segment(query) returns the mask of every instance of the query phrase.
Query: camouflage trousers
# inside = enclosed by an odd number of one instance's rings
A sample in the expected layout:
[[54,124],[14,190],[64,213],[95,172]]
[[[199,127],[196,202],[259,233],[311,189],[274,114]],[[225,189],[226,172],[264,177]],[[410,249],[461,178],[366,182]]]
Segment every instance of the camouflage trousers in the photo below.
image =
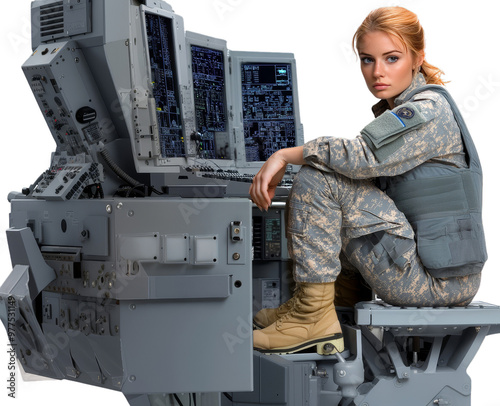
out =
[[426,270],[418,257],[413,231],[404,214],[399,211],[392,200],[370,180],[351,179],[335,172],[323,172],[309,166],[303,166],[296,177],[287,202],[287,227],[288,249],[294,265],[294,279],[298,282],[321,283],[335,281],[342,269],[340,255],[353,266],[381,299],[391,304],[401,306],[437,306],[466,305],[471,301],[479,288],[481,274],[447,278],[434,278]]

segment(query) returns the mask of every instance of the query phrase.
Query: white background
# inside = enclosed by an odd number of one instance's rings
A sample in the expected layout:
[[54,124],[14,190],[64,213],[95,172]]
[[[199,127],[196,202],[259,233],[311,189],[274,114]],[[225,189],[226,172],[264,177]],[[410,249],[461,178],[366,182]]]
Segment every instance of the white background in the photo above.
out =
[[[367,0],[343,1],[310,0],[306,2],[294,0],[171,0],[174,11],[184,17],[185,29],[227,40],[230,50],[293,52],[297,60],[301,118],[304,125],[306,141],[321,136],[354,137],[372,118],[370,108],[376,101],[366,88],[350,45],[353,33],[370,10],[380,6],[401,5],[417,13],[426,31],[428,61],[444,70],[450,83],[448,87],[461,107],[481,157],[484,173],[484,218],[490,259],[484,268],[482,284],[476,300],[500,304],[499,290],[500,278],[498,270],[500,259],[497,231],[500,227],[496,189],[498,184],[500,93],[500,52],[498,48],[498,15],[495,1],[410,0],[402,1]],[[3,141],[1,167],[0,231],[8,228],[8,192],[30,185],[48,166],[54,143],[21,70],[21,66],[30,54],[30,0],[9,1],[0,14],[0,53],[2,66],[1,133]],[[17,400],[7,398],[7,336],[0,327],[0,403],[16,405],[86,405],[90,403],[127,405],[123,394],[66,381],[44,381],[26,382],[18,378]],[[498,371],[500,365],[500,334],[486,339],[468,370],[472,380],[472,406],[500,406]],[[0,236],[0,283],[6,278],[11,268],[4,232]]]

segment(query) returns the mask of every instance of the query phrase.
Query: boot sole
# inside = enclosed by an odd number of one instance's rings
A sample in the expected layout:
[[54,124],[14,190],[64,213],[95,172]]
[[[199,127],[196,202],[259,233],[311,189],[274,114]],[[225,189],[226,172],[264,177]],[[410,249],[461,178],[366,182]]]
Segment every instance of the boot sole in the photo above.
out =
[[341,333],[337,333],[337,334],[308,341],[297,345],[275,349],[269,349],[255,348],[253,349],[266,354],[290,354],[306,349],[316,346],[316,352],[321,355],[332,355],[338,352],[344,351],[344,345],[343,336]]

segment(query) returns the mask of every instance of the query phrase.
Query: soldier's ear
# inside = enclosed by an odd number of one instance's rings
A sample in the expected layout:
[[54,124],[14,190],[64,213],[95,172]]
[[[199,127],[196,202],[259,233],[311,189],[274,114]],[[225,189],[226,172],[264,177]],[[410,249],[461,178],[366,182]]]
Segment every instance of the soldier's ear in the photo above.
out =
[[418,53],[417,54],[414,58],[414,62],[413,71],[420,71],[420,68],[424,62],[425,58],[425,53],[426,52],[422,51]]

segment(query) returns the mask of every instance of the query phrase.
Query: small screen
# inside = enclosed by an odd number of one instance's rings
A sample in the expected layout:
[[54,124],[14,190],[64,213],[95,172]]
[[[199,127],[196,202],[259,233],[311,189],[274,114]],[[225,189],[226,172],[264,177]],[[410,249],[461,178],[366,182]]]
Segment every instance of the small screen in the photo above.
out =
[[272,153],[283,148],[296,146],[296,140],[292,70],[291,63],[243,63],[241,67],[242,81],[242,97],[244,132],[246,158],[247,162],[266,161]]
[[194,102],[197,132],[198,132],[197,147],[199,156],[206,159],[227,159],[229,154],[227,149],[229,148],[227,138],[217,133],[225,133],[227,130],[227,122],[225,88],[224,55],[223,51],[194,45],[192,45],[191,50]]
[[163,16],[146,13],[146,27],[149,51],[153,92],[156,103],[160,147],[162,157],[181,157],[185,156],[184,142],[182,130],[182,124],[179,91],[177,77],[173,37],[172,20]]

